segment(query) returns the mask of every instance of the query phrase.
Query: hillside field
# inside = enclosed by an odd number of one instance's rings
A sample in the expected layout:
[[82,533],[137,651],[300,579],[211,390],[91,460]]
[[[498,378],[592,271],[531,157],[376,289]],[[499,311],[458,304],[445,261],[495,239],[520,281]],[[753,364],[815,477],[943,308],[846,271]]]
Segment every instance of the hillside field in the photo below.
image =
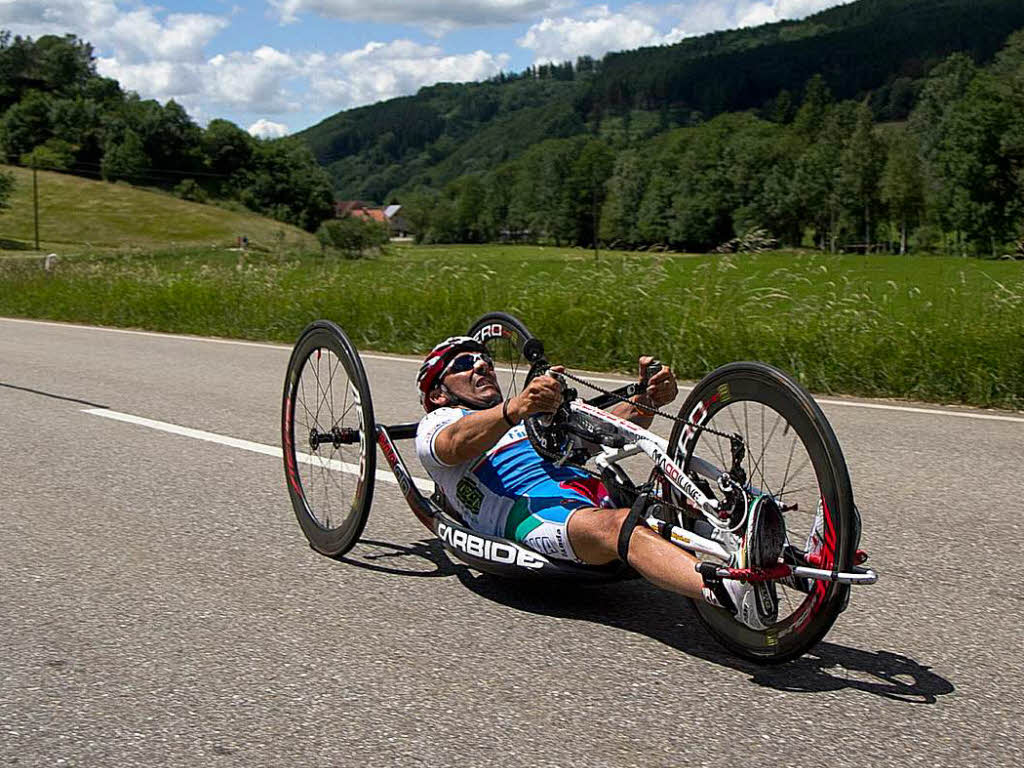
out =
[[420,354],[445,336],[464,331],[473,319],[489,310],[506,310],[520,317],[546,343],[550,359],[581,369],[631,371],[640,352],[650,352],[671,363],[680,377],[694,380],[730,360],[755,359],[781,366],[814,392],[896,397],[1009,408],[1024,408],[1024,264],[939,257],[853,256],[800,252],[721,256],[604,252],[523,246],[391,246],[383,257],[353,261],[313,254],[249,254],[242,263],[232,254],[205,249],[125,256],[111,255],[62,261],[47,275],[36,261],[0,260],[0,315],[292,343],[306,324],[317,318],[331,318],[343,326],[359,349]]
[[[303,230],[248,212],[185,201],[168,194],[136,187],[122,182],[108,183],[54,172],[38,171],[40,250],[64,255],[105,250],[146,250],[202,246],[234,246],[240,236],[246,236],[255,248],[318,248],[315,238]],[[0,170],[15,175],[15,187],[7,209],[0,211],[0,253],[22,252],[34,249],[32,169],[0,165]]]

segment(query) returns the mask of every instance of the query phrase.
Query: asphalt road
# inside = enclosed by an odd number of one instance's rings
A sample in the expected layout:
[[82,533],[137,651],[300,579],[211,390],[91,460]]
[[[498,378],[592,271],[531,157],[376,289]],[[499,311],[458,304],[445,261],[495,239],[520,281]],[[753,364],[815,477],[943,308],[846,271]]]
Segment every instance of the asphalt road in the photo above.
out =
[[[1019,766],[1024,763],[1024,620],[1020,583],[1024,415],[926,407],[901,409],[853,400],[824,405],[845,450],[865,525],[863,543],[882,579],[856,591],[850,608],[815,652],[780,668],[760,668],[731,658],[705,634],[686,602],[635,581],[606,586],[528,589],[469,571],[449,561],[408,511],[394,484],[380,482],[364,540],[343,563],[316,556],[305,543],[288,502],[279,458],[86,413],[97,407],[276,447],[280,393],[288,348],[0,319],[0,766],[537,766],[826,765]],[[416,419],[412,358],[367,357],[378,420]]]

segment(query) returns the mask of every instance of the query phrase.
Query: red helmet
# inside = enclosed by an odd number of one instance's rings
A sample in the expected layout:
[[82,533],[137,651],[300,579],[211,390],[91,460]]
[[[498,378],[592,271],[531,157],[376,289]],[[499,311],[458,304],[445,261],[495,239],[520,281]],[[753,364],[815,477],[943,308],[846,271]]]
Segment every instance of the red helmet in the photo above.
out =
[[454,336],[446,339],[434,347],[424,360],[417,376],[417,384],[421,404],[428,413],[438,406],[430,404],[426,396],[438,383],[439,378],[451,360],[459,353],[467,351],[488,353],[485,345],[472,337],[464,336]]

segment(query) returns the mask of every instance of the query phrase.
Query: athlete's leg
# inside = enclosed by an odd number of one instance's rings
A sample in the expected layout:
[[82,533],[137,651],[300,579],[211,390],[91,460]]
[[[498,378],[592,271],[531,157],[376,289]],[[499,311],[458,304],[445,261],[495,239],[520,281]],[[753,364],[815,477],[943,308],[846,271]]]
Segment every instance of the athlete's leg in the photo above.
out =
[[[703,578],[693,569],[697,559],[690,553],[666,541],[641,523],[634,529],[629,544],[628,563],[647,580],[660,587],[694,598],[702,597]],[[617,550],[619,531],[630,509],[581,508],[574,511],[569,518],[567,530],[569,541],[577,557],[585,563],[602,565],[618,558]]]

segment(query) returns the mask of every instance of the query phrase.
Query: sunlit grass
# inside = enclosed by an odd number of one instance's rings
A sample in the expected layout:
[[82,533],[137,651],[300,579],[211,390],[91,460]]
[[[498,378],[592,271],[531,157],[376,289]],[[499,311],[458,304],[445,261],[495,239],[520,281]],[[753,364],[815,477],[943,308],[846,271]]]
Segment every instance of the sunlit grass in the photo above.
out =
[[1017,408],[1024,406],[1024,264],[941,258],[772,253],[756,256],[692,256],[601,252],[518,246],[393,246],[387,255],[373,260],[349,261],[308,254],[238,256],[198,251],[64,260],[47,276],[39,262],[0,262],[0,314],[292,342],[308,321],[325,316],[341,324],[359,348],[420,354],[443,336],[464,331],[476,316],[498,308],[519,316],[546,344],[551,359],[581,368],[631,370],[641,350],[670,361],[680,375],[694,380],[727,361],[755,358],[780,366],[816,392],[892,396]]
[[[66,255],[103,249],[144,250],[172,247],[192,247],[203,245],[227,247],[235,245],[238,237],[246,236],[253,246],[265,248],[316,247],[314,236],[299,229],[244,210],[230,210],[214,205],[205,205],[181,200],[167,193],[138,188],[125,183],[111,183],[51,172],[38,171],[39,227],[40,250]],[[32,170],[0,165],[0,170],[15,176],[15,186],[7,209],[0,212],[0,251],[19,253],[34,249],[35,227]]]

